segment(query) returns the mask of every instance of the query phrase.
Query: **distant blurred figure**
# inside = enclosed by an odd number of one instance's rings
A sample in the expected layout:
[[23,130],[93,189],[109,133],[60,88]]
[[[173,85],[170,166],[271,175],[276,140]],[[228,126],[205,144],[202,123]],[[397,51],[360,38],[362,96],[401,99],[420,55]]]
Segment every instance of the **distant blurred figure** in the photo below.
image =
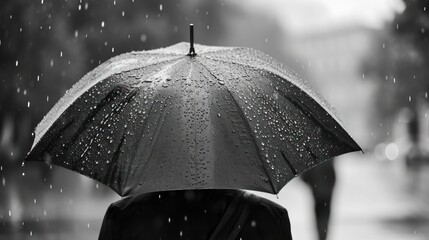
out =
[[312,192],[313,197],[314,201],[314,210],[316,221],[317,231],[319,240],[324,240],[327,238],[331,209],[331,204],[333,192],[336,180],[336,175],[334,167],[334,163],[333,159],[330,159],[321,164],[314,168],[307,171],[302,174],[302,178],[304,182],[308,184]]
[[238,239],[253,240],[257,239],[278,240],[292,240],[289,219],[286,209],[268,200],[240,190],[209,189],[211,190],[183,190],[142,194],[125,198],[111,205],[107,211],[102,224],[99,240],[175,239],[218,240],[234,240]]
[[426,161],[425,159],[425,155],[420,145],[420,125],[419,114],[416,109],[412,109],[407,126],[407,130],[410,142],[410,148],[405,156],[405,162],[408,169],[420,168]]
[[414,194],[418,194],[422,190],[421,187],[426,187],[421,185],[425,183],[422,177],[423,172],[425,167],[429,162],[429,157],[427,151],[422,147],[421,134],[421,126],[420,120],[419,109],[420,108],[416,107],[411,109],[408,120],[407,125],[407,133],[409,140],[410,146],[404,157],[407,172],[408,184],[407,188],[410,193]]

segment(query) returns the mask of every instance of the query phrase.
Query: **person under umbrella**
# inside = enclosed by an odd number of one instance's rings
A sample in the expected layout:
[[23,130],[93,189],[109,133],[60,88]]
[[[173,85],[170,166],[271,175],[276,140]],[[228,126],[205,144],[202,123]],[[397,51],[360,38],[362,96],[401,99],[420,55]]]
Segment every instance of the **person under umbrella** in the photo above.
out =
[[[198,193],[201,189],[245,189],[277,194],[286,183],[304,171],[332,157],[361,149],[341,126],[329,105],[321,98],[296,74],[265,54],[253,49],[194,45],[191,25],[191,44],[179,43],[169,47],[147,51],[126,53],[111,59],[94,69],[73,86],[45,117],[37,127],[33,146],[26,160],[46,161],[73,170],[107,185],[120,195],[126,197],[123,201],[113,205],[106,217],[106,225],[118,215],[114,209],[120,209],[130,201],[144,202],[157,192],[181,190],[194,190],[195,196],[208,195],[216,202],[223,202],[223,206],[236,205],[229,190],[216,193]],[[270,212],[271,216],[281,213],[285,229],[290,228],[284,211],[274,205],[269,208],[251,206],[248,215]],[[262,204],[265,200],[243,194],[237,204],[251,205],[257,201]],[[235,190],[233,196],[240,195],[240,191]]]
[[287,240],[292,239],[289,219],[286,209],[268,200],[240,190],[212,189],[208,190],[183,190],[141,194],[125,198],[111,205],[105,215],[98,240],[114,240],[125,239],[129,240],[140,239],[203,239],[213,240],[244,239],[256,239]]

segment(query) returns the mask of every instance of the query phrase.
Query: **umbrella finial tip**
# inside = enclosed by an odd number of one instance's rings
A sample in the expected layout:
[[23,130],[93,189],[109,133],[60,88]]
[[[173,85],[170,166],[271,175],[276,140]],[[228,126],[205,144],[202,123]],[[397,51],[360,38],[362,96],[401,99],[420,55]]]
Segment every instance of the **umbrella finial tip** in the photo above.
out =
[[190,49],[188,55],[189,56],[194,57],[196,55],[194,47],[194,25],[192,22],[190,25]]

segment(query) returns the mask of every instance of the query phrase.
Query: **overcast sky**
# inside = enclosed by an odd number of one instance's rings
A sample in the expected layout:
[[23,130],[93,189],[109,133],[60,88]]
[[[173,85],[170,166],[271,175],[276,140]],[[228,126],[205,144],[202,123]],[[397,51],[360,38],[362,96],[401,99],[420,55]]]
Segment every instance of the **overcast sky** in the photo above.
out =
[[404,5],[401,0],[266,0],[262,1],[258,0],[254,0],[246,1],[236,0],[255,10],[262,10],[266,11],[268,15],[272,15],[280,21],[286,29],[298,34],[302,33],[311,32],[317,30],[327,30],[333,27],[339,27],[342,25],[359,24],[374,28],[380,28],[385,22],[393,19],[395,13],[403,11]]

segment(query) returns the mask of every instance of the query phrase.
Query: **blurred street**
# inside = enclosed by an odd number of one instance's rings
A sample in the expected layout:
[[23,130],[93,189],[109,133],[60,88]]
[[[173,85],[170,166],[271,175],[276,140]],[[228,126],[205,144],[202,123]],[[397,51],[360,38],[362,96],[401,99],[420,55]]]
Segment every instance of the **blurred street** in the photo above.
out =
[[[328,236],[329,240],[380,239],[416,239],[420,240],[429,239],[429,191],[425,184],[429,179],[429,168],[422,169],[419,181],[412,181],[399,162],[383,162],[374,160],[370,153],[363,155],[358,153],[353,155],[347,155],[337,159],[335,163],[338,177],[333,201],[332,220]],[[316,240],[316,234],[312,212],[312,201],[310,192],[304,183],[298,180],[294,180],[286,186],[279,196],[278,200],[270,198],[286,207],[289,211],[294,239],[307,240]],[[418,182],[424,183],[418,187]]]
[[[368,155],[368,159],[353,158],[349,159],[345,158],[341,161],[337,161],[338,171],[340,179],[338,186],[337,200],[333,203],[337,205],[334,211],[332,234],[332,239],[429,239],[429,191],[423,192],[421,188],[426,188],[426,186],[420,186],[414,191],[410,190],[414,187],[417,187],[418,183],[426,183],[429,175],[428,169],[424,169],[420,180],[412,183],[404,170],[398,163],[384,162],[377,162]],[[353,181],[353,179],[359,179],[362,181]]]
[[[424,185],[418,186],[418,182],[423,183],[429,181],[429,168],[423,168],[419,180],[412,178],[398,162],[378,161],[374,160],[370,153],[363,155],[358,153],[353,155],[347,155],[336,160],[335,164],[338,175],[338,179],[334,195],[332,219],[328,240],[386,239],[397,240],[403,239],[422,240],[429,239],[429,192]],[[104,213],[110,203],[117,200],[117,196],[109,194],[102,196],[88,196],[83,188],[82,195],[72,199],[66,199],[63,194],[53,191],[35,204],[29,205],[22,209],[22,219],[15,226],[12,222],[15,213],[12,209],[10,217],[7,209],[0,212],[0,239],[96,239]],[[314,225],[311,206],[312,202],[310,193],[306,185],[301,180],[297,179],[287,185],[279,195],[279,200],[274,196],[267,196],[272,200],[284,206],[288,209],[291,220],[294,239],[305,240],[314,240],[316,235]],[[70,172],[71,175],[78,175]]]

